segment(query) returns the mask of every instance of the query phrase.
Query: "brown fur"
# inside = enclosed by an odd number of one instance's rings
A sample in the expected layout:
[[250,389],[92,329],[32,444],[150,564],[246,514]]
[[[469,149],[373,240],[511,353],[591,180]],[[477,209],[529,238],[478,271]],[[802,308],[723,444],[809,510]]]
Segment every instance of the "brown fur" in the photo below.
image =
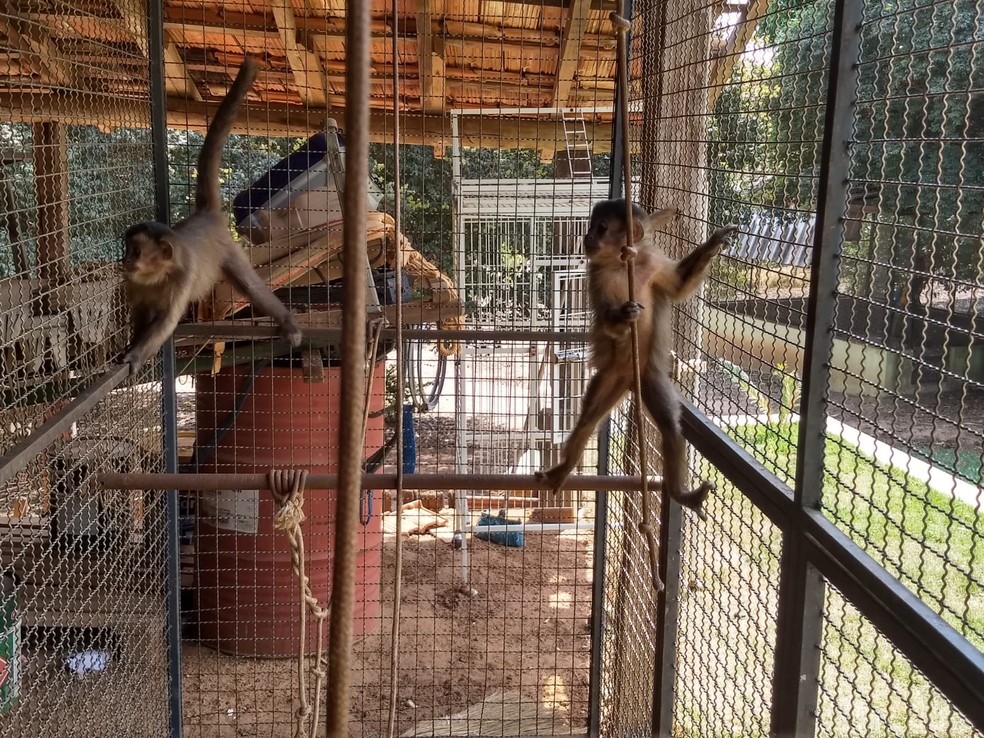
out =
[[711,262],[737,228],[731,225],[716,230],[708,240],[678,262],[659,252],[652,243],[653,230],[676,216],[676,210],[661,210],[650,216],[638,206],[633,206],[634,302],[630,302],[626,267],[621,255],[626,241],[626,205],[623,199],[598,202],[593,209],[584,243],[588,260],[588,287],[595,318],[592,329],[592,361],[596,370],[583,396],[581,416],[566,442],[561,463],[536,475],[558,490],[577,464],[594,429],[634,384],[630,323],[637,324],[643,403],[662,434],[663,488],[674,500],[704,516],[700,506],[713,486],[706,482],[690,492],[685,489],[686,449],[680,426],[680,403],[670,377],[670,312],[672,303],[686,299],[699,287]]
[[132,226],[124,236],[125,252],[123,262],[131,311],[133,340],[121,362],[129,363],[133,374],[156,352],[172,333],[190,303],[204,298],[223,274],[252,299],[252,307],[276,320],[284,337],[294,346],[300,345],[302,335],[290,312],[257,275],[242,250],[232,239],[222,205],[219,183],[219,168],[222,150],[234,123],[237,112],[256,74],[256,64],[247,57],[209,128],[198,159],[198,177],[195,210],[189,217],[171,227],[161,223],[147,222]]

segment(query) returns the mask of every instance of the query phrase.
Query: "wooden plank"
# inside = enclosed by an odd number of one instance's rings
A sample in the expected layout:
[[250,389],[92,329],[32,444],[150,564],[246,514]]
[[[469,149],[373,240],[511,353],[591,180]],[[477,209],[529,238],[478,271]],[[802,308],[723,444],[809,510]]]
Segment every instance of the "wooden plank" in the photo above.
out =
[[582,44],[584,40],[591,0],[573,0],[568,10],[567,19],[562,38],[560,54],[557,67],[552,106],[559,107],[567,105],[577,72],[580,58]]
[[[168,94],[177,95],[200,101],[202,98],[175,44],[165,31],[164,63],[165,69],[165,83]],[[142,0],[112,0],[115,8],[121,17],[124,28],[145,57],[149,57],[149,42],[146,11],[146,3]]]
[[41,83],[59,87],[70,87],[74,78],[69,65],[65,62],[61,53],[43,25],[18,15],[0,15],[0,30],[6,34],[9,46],[13,49],[23,52],[22,64],[26,61],[32,64],[42,74]]
[[36,186],[38,227],[37,248],[38,275],[44,280],[52,280],[60,284],[66,280],[69,266],[70,250],[70,227],[68,177],[68,150],[66,126],[60,122],[46,121],[33,124],[33,160]]
[[[97,125],[105,127],[117,121],[131,127],[149,127],[149,108],[139,101],[109,95],[29,94],[6,91],[0,92],[0,110],[7,112],[7,122],[35,122],[41,117],[74,125]],[[503,118],[491,126],[488,119],[480,116],[463,116],[460,121],[461,146],[484,146],[497,145],[507,148],[563,148],[565,142],[562,121],[543,118]],[[240,111],[232,132],[240,134],[280,136],[297,136],[323,131],[324,112],[279,103],[251,104],[247,102]],[[401,116],[403,143],[428,145],[447,140],[451,116],[403,112]],[[218,106],[218,101],[200,102],[179,97],[169,97],[167,103],[168,124],[182,130],[205,131]],[[394,121],[392,110],[374,110],[370,115],[370,141],[391,143]],[[610,147],[610,112],[586,123],[595,153],[607,152]],[[344,110],[333,110],[333,115],[343,119]]]
[[271,7],[279,36],[284,47],[290,69],[301,100],[307,105],[323,109],[328,109],[328,85],[322,70],[320,58],[298,43],[298,33],[297,22],[289,0],[273,0]]
[[426,113],[443,112],[446,105],[445,79],[446,73],[443,51],[443,41],[434,38],[434,20],[438,12],[436,0],[417,0],[417,63],[421,92],[421,108]]

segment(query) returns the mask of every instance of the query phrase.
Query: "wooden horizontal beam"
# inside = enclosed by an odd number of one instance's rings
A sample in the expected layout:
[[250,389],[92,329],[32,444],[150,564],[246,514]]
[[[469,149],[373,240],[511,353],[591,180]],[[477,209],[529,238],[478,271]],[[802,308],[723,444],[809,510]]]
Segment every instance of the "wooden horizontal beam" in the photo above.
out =
[[[146,101],[107,95],[88,95],[84,97],[64,93],[36,94],[1,92],[0,109],[7,112],[9,122],[57,121],[77,125],[96,125],[102,127],[149,127],[149,106]],[[565,140],[562,120],[503,117],[490,122],[488,116],[462,116],[459,122],[461,145],[512,148],[562,148]],[[325,119],[323,112],[287,105],[267,103],[244,106],[234,127],[234,133],[276,136],[304,136],[323,130]],[[450,116],[403,112],[401,116],[402,143],[432,145],[450,140],[451,132]],[[199,102],[181,98],[168,97],[167,118],[169,127],[204,132],[217,109],[219,102]],[[387,142],[391,140],[394,123],[392,112],[379,110],[370,114],[370,137],[373,142]],[[609,150],[611,122],[607,117],[587,121],[586,126],[596,153]],[[332,118],[343,119],[343,111],[332,109]]]

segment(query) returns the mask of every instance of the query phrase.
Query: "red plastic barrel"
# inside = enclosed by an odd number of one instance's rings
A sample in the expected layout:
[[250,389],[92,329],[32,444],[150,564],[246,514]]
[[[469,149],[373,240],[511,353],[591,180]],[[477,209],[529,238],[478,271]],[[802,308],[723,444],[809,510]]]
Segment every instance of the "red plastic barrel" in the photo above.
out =
[[[295,656],[298,648],[300,607],[297,580],[291,566],[291,549],[285,532],[273,529],[275,506],[269,490],[201,492],[196,543],[198,624],[201,643],[227,653],[244,656]],[[325,382],[304,383],[301,369],[269,367],[256,371],[249,365],[225,368],[216,375],[202,374],[196,378],[197,412],[197,448],[201,472],[265,473],[272,468],[296,468],[325,473],[337,473],[340,384],[339,369],[325,368]],[[362,498],[353,632],[357,638],[378,628],[382,528],[380,499],[365,491]],[[307,576],[314,594],[322,604],[328,603],[333,546],[332,535],[336,498],[336,490],[306,489],[303,530]],[[383,416],[369,417],[365,448],[367,456],[383,445]],[[385,363],[375,364],[370,411],[382,410],[384,402]],[[316,630],[309,619],[307,652],[316,649]],[[218,432],[221,437],[210,457],[206,451]],[[234,412],[237,402],[243,403],[238,413]],[[222,426],[230,428],[221,436]],[[252,388],[243,385],[252,379]]]

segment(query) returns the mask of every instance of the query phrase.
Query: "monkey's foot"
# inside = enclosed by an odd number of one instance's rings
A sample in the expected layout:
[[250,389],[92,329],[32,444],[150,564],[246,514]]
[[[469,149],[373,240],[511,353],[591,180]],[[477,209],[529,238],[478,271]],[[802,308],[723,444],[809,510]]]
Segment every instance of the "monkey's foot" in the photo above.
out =
[[541,470],[534,473],[534,476],[537,481],[547,484],[552,490],[559,491],[571,472],[562,465],[558,465],[546,470]]
[[628,322],[633,322],[639,319],[638,318],[645,307],[638,302],[632,301],[627,301],[620,307],[620,316],[623,321]]
[[706,520],[706,515],[702,508],[702,506],[708,494],[717,488],[713,482],[703,482],[696,488],[686,493],[680,492],[670,494],[676,502],[682,506],[693,510],[699,519],[703,521]]
[[304,338],[301,330],[293,321],[289,321],[282,326],[280,332],[281,336],[289,342],[291,346],[295,348],[299,346]]
[[119,360],[119,363],[123,365],[129,364],[129,376],[134,376],[138,374],[145,361],[137,351],[130,350],[123,355]]

